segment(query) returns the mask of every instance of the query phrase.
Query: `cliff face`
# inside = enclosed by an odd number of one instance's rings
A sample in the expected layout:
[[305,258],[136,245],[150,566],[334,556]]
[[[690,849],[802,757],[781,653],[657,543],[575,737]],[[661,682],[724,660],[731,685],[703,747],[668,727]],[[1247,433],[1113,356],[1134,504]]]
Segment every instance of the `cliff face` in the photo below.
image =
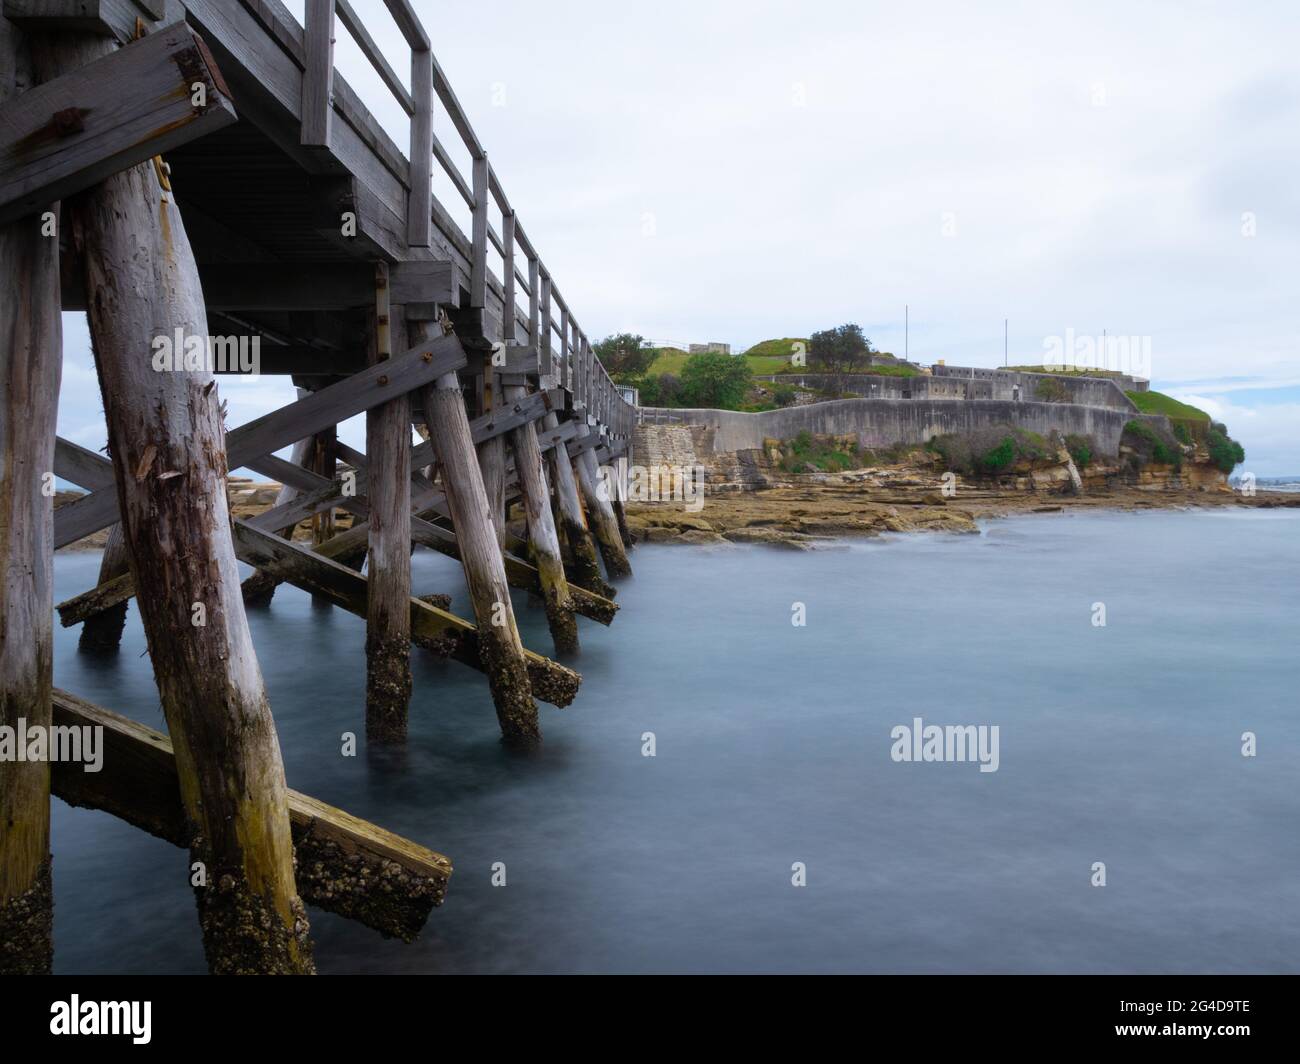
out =
[[[844,455],[836,473],[799,461],[793,441],[765,437],[761,447],[715,452],[714,428],[687,424],[639,425],[634,436],[633,462],[646,468],[656,465],[704,468],[708,493],[719,493],[866,481],[882,487],[898,484],[937,492],[943,488],[942,459],[919,448],[896,448],[896,460],[860,458],[854,463],[858,440],[854,433],[812,435],[813,448],[822,456]],[[1212,464],[1204,449],[1186,449],[1181,468],[1151,462],[1135,472],[1129,448],[1121,448],[1118,461],[1095,461],[1077,470],[1067,451],[1034,462],[1019,462],[998,476],[957,478],[957,482],[999,491],[1065,495],[1127,487],[1148,491],[1232,493],[1226,476]]]

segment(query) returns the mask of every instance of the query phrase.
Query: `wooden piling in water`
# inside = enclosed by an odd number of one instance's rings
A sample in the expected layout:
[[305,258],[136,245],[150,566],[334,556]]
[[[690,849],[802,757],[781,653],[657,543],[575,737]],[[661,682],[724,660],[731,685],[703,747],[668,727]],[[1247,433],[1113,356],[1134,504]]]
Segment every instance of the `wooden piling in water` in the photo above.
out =
[[[580,648],[573,602],[569,592],[552,511],[544,464],[533,423],[529,423],[509,432],[510,446],[513,454],[518,485],[525,507],[530,557],[539,574],[549,628],[557,653],[575,653]],[[528,389],[517,385],[505,387],[506,401],[525,399]]]
[[[110,606],[87,618],[83,625],[78,644],[81,651],[98,653],[113,652],[119,648],[129,608],[125,601]],[[110,529],[101,561],[98,582],[102,584],[119,577],[129,572],[129,563],[123,531],[119,522]]]
[[[503,736],[508,742],[525,743],[540,740],[540,727],[521,641],[514,616],[503,559],[457,376],[451,372],[421,390],[421,400],[431,438],[441,467],[444,487],[478,629],[479,652],[487,675]],[[425,325],[412,323],[414,343],[424,334]]]
[[[410,543],[410,400],[405,393],[366,411],[367,451],[370,461],[368,484],[369,520],[366,716],[366,735],[370,742],[392,743],[405,741],[411,691],[409,602],[411,595]],[[378,364],[390,358],[394,343],[404,350],[405,332],[402,315],[389,306],[387,268],[381,265],[376,272],[375,340],[370,363]]]
[[627,577],[632,574],[611,502],[601,485],[599,472],[593,450],[585,448],[575,457],[575,463],[587,513],[595,532],[607,573],[611,580]]
[[[74,244],[82,260],[89,317],[114,466],[119,512],[156,680],[175,751],[184,807],[196,830],[191,846],[195,890],[209,968],[216,973],[307,973],[314,972],[306,913],[296,890],[284,776],[276,734],[244,611],[230,528],[224,432],[215,381],[207,370],[154,369],[150,355],[155,335],[209,336],[198,272],[180,214],[161,170],[148,162],[115,174],[71,203]],[[58,60],[74,69],[112,45],[65,36],[56,47]]]
[[[62,357],[58,234],[42,232],[42,216],[31,215],[0,227],[0,433],[0,725],[48,728],[51,723],[52,667],[53,450]],[[52,966],[52,890],[50,844],[50,763],[7,759],[0,767],[0,974],[48,974]],[[24,79],[31,77],[25,53],[13,24],[0,17],[0,102],[15,86],[9,71]],[[48,207],[57,221],[59,203]]]
[[[560,517],[558,529],[568,546],[571,568],[570,577],[574,583],[588,591],[606,598],[613,598],[616,590],[603,579],[593,542],[585,519],[572,464],[562,443],[548,451],[548,462],[556,492],[556,508]],[[544,427],[549,430],[559,428],[558,415],[549,412],[544,419]]]

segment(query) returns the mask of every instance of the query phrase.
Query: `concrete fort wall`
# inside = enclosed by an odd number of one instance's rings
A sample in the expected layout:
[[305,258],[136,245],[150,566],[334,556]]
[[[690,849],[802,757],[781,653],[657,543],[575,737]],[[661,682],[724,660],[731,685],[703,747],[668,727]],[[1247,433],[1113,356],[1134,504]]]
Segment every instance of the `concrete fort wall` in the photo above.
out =
[[914,400],[970,400],[1037,401],[1039,382],[1052,379],[1067,403],[1102,407],[1136,413],[1136,407],[1115,380],[1104,378],[1075,377],[1010,371],[935,366],[933,374],[907,377],[866,374],[787,373],[759,378],[766,381],[784,382],[823,391],[860,395],[867,398]]
[[898,443],[923,443],[936,435],[963,434],[1008,424],[1046,435],[1052,433],[1092,435],[1101,457],[1116,458],[1124,425],[1133,416],[1131,411],[1077,404],[990,400],[968,401],[864,398],[832,401],[755,413],[708,409],[672,409],[672,420],[683,425],[710,427],[713,454],[761,448],[765,438],[790,439],[802,432],[827,435],[856,434],[862,447],[885,447]]

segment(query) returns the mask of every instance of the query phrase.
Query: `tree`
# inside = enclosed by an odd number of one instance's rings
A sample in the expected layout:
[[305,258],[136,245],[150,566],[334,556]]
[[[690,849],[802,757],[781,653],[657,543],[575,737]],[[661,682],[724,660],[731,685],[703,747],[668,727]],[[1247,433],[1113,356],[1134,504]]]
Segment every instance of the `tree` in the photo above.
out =
[[656,349],[643,347],[644,339],[639,334],[621,333],[608,336],[594,345],[594,351],[612,378],[624,383],[644,375],[659,354]]
[[851,372],[865,364],[871,352],[870,341],[864,335],[860,326],[852,322],[837,327],[817,332],[810,337],[808,355],[810,366],[829,372]]
[[688,406],[721,409],[735,409],[741,405],[753,376],[747,359],[719,353],[701,353],[690,357],[685,364],[681,378],[682,401]]

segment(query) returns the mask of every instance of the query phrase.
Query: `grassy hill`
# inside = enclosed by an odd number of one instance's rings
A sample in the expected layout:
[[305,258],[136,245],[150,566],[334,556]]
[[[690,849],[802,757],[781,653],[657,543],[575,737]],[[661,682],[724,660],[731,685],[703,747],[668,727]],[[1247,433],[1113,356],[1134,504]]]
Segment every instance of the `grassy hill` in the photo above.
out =
[[1172,419],[1207,422],[1211,420],[1209,414],[1193,406],[1181,402],[1165,394],[1154,391],[1141,392],[1131,391],[1125,393],[1143,413],[1166,415]]

